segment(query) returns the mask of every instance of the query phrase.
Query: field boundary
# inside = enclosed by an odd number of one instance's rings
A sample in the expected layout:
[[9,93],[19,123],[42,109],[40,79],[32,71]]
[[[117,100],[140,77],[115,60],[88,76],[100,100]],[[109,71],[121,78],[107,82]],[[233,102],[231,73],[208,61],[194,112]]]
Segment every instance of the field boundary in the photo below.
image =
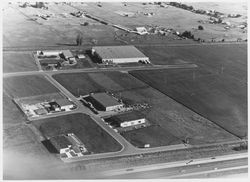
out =
[[[220,125],[209,119],[205,117],[201,114],[200,114],[187,106],[186,105],[182,103],[177,101],[177,100],[161,91],[162,90],[153,87],[148,84],[151,88],[156,90],[170,98],[176,102],[182,105],[188,109],[195,113],[203,118],[207,119],[207,120],[215,125],[220,128],[234,136],[241,140],[243,139],[239,136],[235,134],[234,134]],[[140,79],[138,79],[145,83],[147,84],[147,83]],[[130,72],[129,74],[136,78],[137,77],[133,76]]]

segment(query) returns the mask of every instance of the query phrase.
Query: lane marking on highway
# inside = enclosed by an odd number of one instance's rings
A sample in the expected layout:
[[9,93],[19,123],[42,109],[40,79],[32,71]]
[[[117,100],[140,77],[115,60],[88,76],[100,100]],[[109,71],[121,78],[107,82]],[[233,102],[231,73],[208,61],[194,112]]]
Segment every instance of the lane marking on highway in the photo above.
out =
[[112,176],[124,174],[135,173],[139,172],[155,170],[160,169],[178,167],[192,165],[199,164],[216,162],[221,161],[231,160],[236,159],[247,158],[248,153],[241,153],[243,154],[227,155],[223,156],[219,156],[215,158],[213,157],[198,159],[191,159],[194,161],[190,162],[192,160],[187,160],[175,162],[159,164],[155,164],[151,165],[143,166],[128,168],[121,169],[117,170],[106,171],[102,173],[103,175]]
[[205,174],[214,173],[226,171],[231,170],[241,169],[248,168],[248,165],[243,165],[245,166],[239,166],[226,168],[220,169],[214,168],[216,169],[206,171],[196,172],[184,174],[170,176],[167,178],[182,178],[190,176],[197,175]]

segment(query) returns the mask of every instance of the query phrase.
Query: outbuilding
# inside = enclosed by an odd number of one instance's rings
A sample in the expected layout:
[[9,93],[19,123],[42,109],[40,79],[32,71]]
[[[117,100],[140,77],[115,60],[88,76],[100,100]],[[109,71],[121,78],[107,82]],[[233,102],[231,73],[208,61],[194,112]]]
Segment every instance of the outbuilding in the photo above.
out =
[[61,99],[56,100],[56,102],[59,106],[61,110],[70,111],[74,106],[74,104],[67,99],[65,98]]
[[143,114],[139,113],[141,112],[134,111],[134,112],[127,113],[110,117],[104,120],[111,125],[111,126],[125,128],[131,126],[135,126],[137,125],[146,123],[146,120]]
[[101,60],[102,63],[128,63],[139,62],[150,63],[149,58],[146,56],[141,52],[134,46],[130,45],[126,46],[96,46],[92,48],[92,55],[98,59]]

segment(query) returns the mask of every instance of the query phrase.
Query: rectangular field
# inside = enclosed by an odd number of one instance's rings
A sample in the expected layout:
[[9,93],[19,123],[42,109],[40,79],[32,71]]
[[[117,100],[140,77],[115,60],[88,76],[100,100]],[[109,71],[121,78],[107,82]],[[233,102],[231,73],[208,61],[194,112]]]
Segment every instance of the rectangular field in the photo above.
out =
[[12,98],[16,98],[32,96],[46,94],[58,92],[60,91],[46,79],[44,76],[38,75],[31,75],[33,76],[27,75],[29,76],[18,76],[8,77],[3,79],[3,88]]
[[121,145],[105,131],[88,116],[84,114],[76,113],[78,114],[74,114],[56,117],[40,120],[33,123],[43,134],[47,138],[55,136],[62,134],[74,133],[84,144],[88,150],[93,153],[98,153],[113,152],[118,151],[122,149]]
[[34,59],[30,53],[3,53],[3,73],[16,72],[33,71],[39,70],[38,69]]
[[129,75],[125,73],[117,72],[113,72],[91,73],[79,73],[59,74],[53,75],[53,78],[57,81],[74,95],[77,97],[81,95],[85,95],[90,93],[101,92],[107,91],[116,92],[124,90],[139,88],[144,87],[148,87],[147,85],[142,82],[141,82]]
[[229,132],[239,137],[247,137],[247,89],[246,84],[240,82],[236,79],[225,74],[208,74],[208,71],[200,70],[184,69],[186,70],[170,70],[132,71],[131,74],[137,78],[143,81],[171,98],[204,117],[212,121]]
[[122,136],[133,145],[140,148],[144,148],[145,145],[149,143],[150,147],[158,147],[163,146],[174,145],[183,143],[181,140],[170,133],[166,132],[167,131],[157,125],[153,125],[145,128],[142,128],[134,130],[121,133]]
[[153,64],[171,64],[171,63],[175,64],[176,61],[183,61],[197,64],[199,67],[212,72],[216,74],[218,73],[222,73],[239,80],[240,81],[246,82],[247,78],[247,44],[234,44],[222,45],[210,44],[212,45],[176,46],[137,46],[137,48],[143,52],[147,53],[149,55],[150,59]]

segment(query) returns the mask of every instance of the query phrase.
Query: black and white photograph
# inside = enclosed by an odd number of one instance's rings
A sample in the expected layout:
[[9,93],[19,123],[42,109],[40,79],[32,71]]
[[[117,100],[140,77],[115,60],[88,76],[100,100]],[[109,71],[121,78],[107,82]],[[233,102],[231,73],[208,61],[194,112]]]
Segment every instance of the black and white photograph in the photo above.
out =
[[180,0],[176,1],[166,0],[159,1],[145,0],[59,0],[45,1],[5,0],[1,3],[2,61],[2,89],[1,114],[2,152],[2,180],[76,180],[125,181],[147,180],[152,181],[159,180],[170,181],[179,179],[191,181],[195,179],[208,181],[213,179],[239,181],[248,179],[248,0]]

